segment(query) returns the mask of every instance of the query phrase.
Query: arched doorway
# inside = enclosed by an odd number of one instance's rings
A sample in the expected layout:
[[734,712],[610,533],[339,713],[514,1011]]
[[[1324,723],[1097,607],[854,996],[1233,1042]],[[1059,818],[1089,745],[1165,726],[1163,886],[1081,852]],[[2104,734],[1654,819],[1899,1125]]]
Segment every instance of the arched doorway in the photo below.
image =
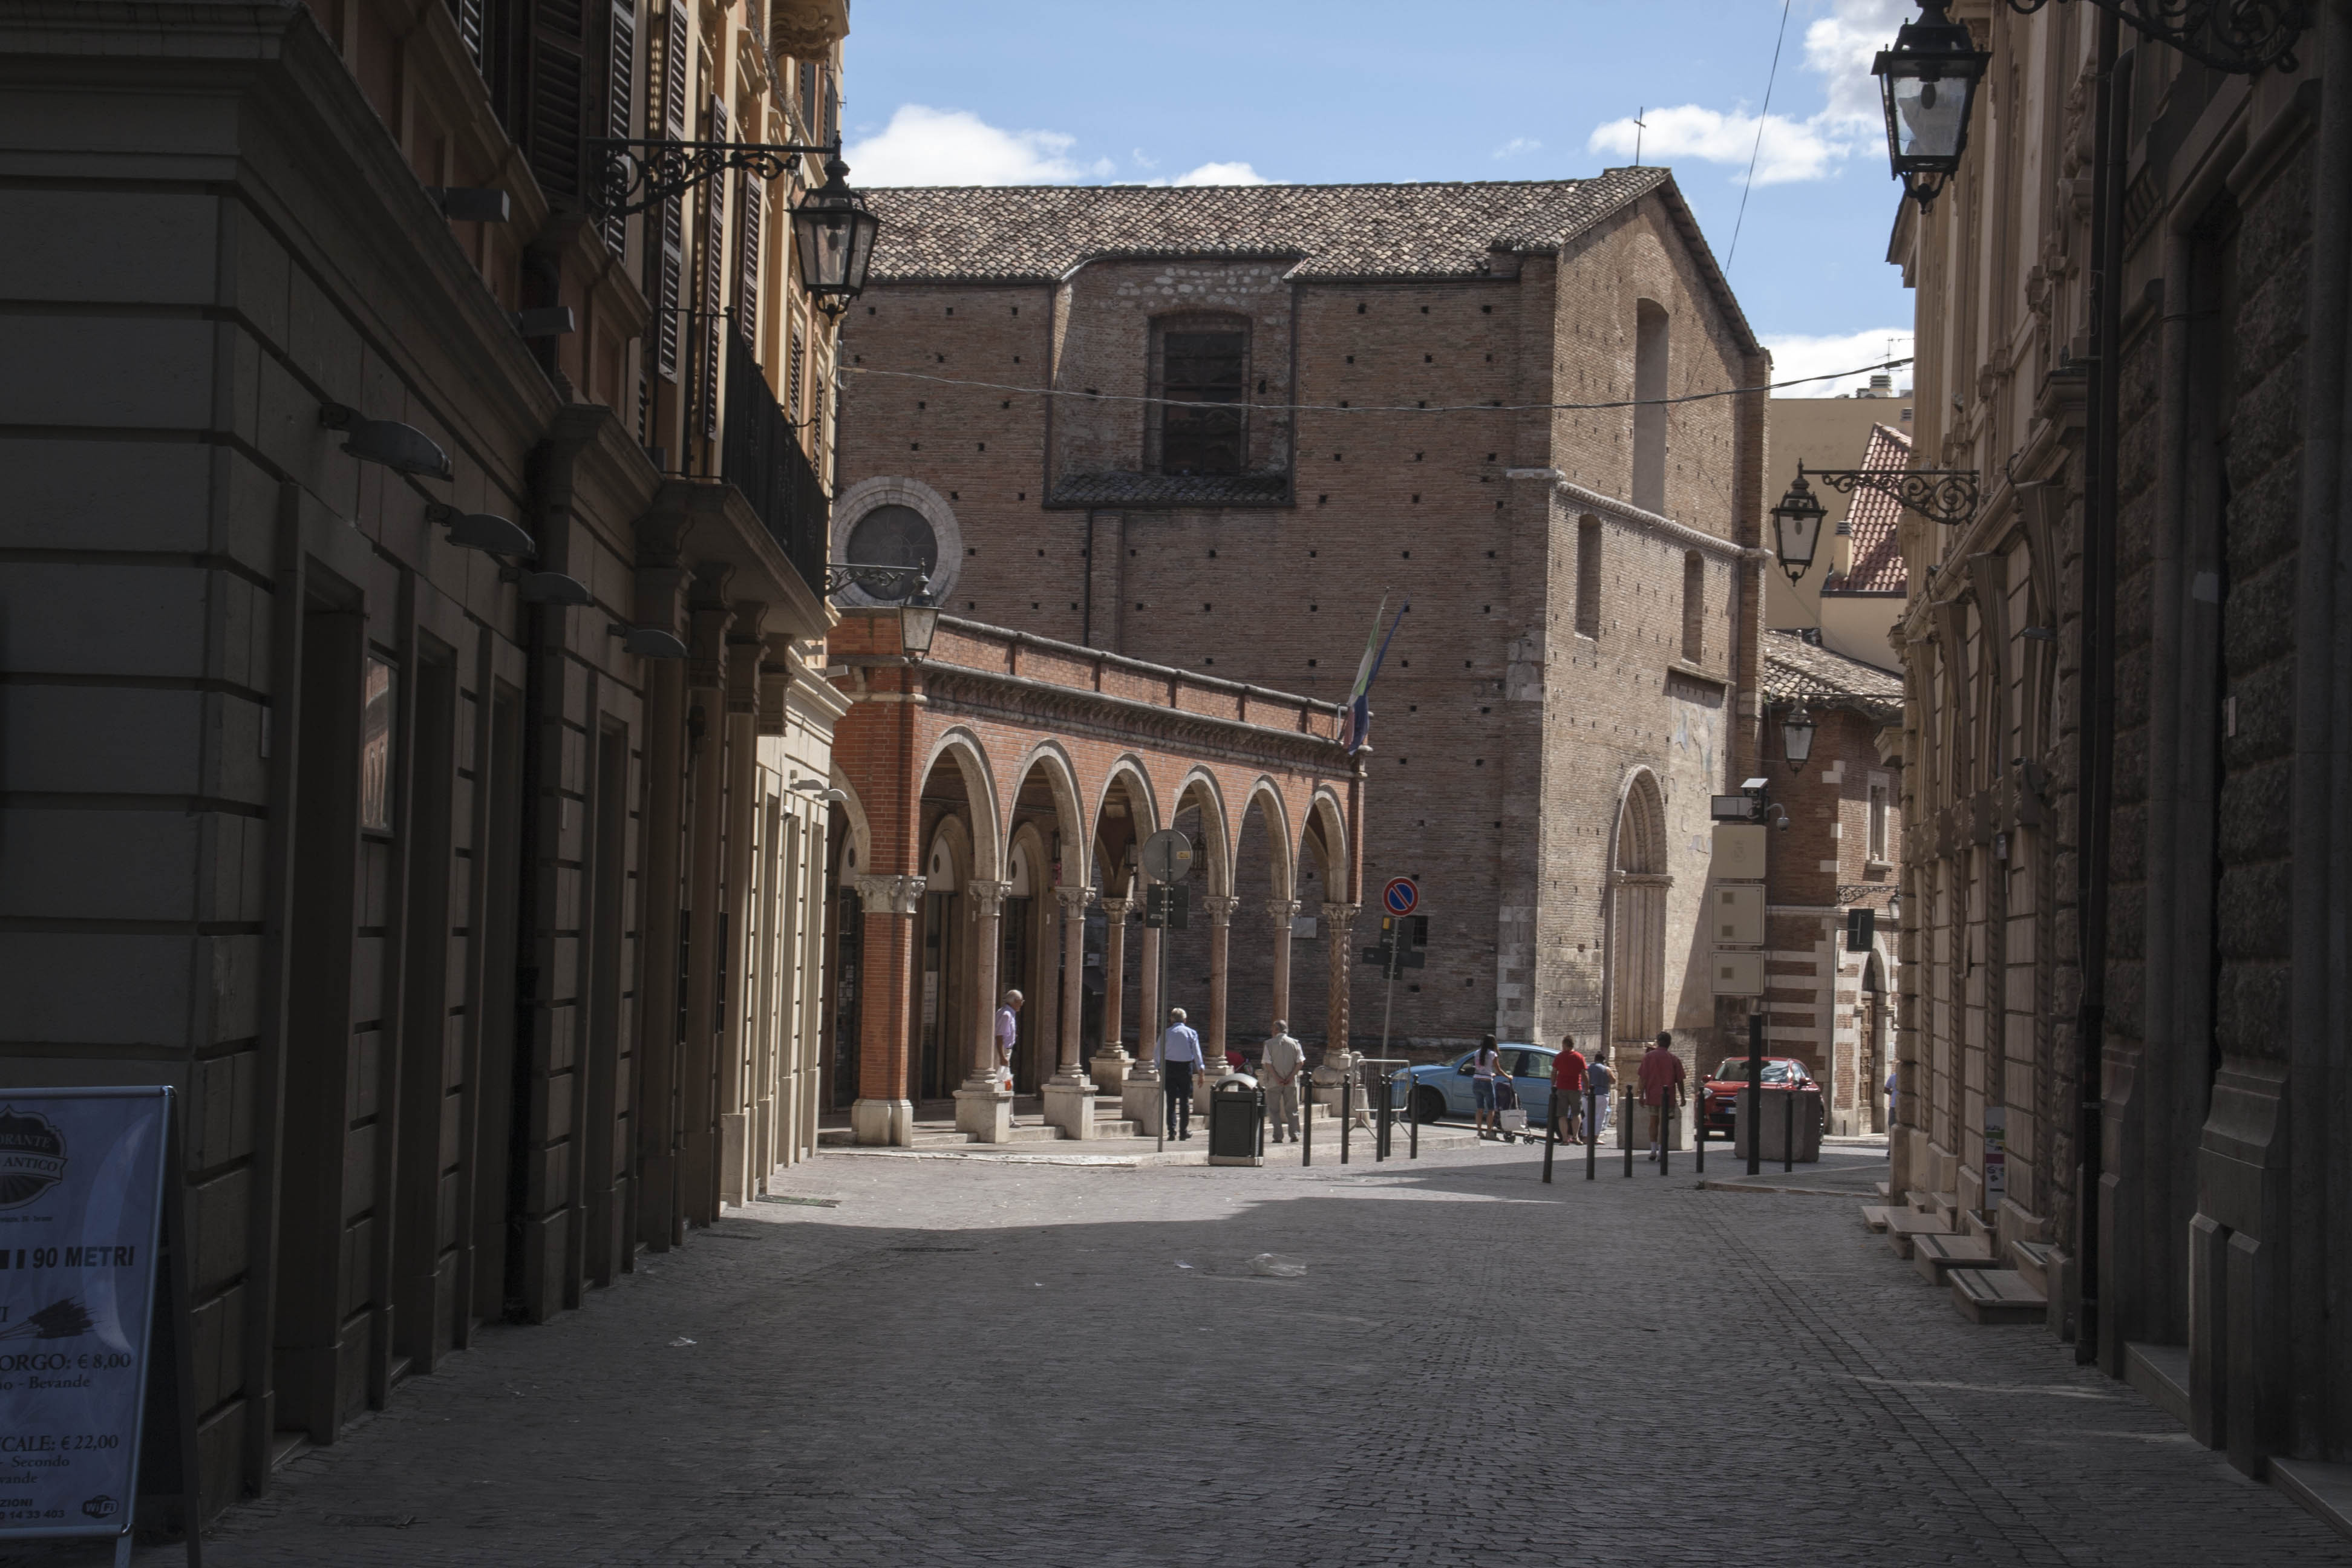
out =
[[1670,879],[1667,874],[1664,803],[1654,775],[1645,771],[1636,773],[1622,800],[1617,824],[1606,976],[1611,1000],[1611,1037],[1621,1070],[1664,1028],[1665,908]]

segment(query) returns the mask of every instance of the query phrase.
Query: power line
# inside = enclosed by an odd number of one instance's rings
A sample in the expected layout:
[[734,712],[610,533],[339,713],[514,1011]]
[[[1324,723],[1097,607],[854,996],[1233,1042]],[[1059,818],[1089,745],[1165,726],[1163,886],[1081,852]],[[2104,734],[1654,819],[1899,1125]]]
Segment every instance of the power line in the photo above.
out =
[[1760,143],[1769,122],[1769,110],[1785,36],[1786,26],[1792,0],[1784,0],[1784,9],[1778,34],[1757,134],[1747,180],[1743,185],[1742,197],[1735,225],[1735,232],[1724,263],[1724,270],[1727,276],[1736,251],[1748,195],[1752,189],[1757,163],[1760,155]]
[[1839,372],[1793,378],[1754,387],[1735,387],[1662,398],[1582,403],[1546,403],[1517,405],[1497,403],[1427,406],[1223,403],[1003,384],[851,364],[835,368],[845,374],[888,377],[1033,395],[1150,405],[1182,408],[1225,409],[1245,408],[1254,412],[1310,412],[1330,414],[1431,414],[1551,411],[1596,411],[1674,405],[1762,393],[1900,367],[1914,363],[1908,356]]

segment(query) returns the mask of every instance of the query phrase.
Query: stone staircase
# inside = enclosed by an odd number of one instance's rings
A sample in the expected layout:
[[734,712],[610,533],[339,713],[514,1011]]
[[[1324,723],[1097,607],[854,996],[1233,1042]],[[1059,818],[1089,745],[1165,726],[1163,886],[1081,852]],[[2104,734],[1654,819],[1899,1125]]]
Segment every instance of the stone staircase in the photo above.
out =
[[1955,1194],[1910,1190],[1898,1204],[1889,1184],[1878,1184],[1879,1203],[1862,1205],[1860,1214],[1867,1229],[1884,1234],[1895,1256],[1908,1261],[1930,1283],[1948,1287],[1957,1310],[1974,1322],[1995,1324],[2048,1321],[2054,1289],[2052,1277],[2063,1270],[2063,1255],[2043,1243],[2015,1242],[2003,1252],[1992,1227],[1973,1211],[1959,1207]]

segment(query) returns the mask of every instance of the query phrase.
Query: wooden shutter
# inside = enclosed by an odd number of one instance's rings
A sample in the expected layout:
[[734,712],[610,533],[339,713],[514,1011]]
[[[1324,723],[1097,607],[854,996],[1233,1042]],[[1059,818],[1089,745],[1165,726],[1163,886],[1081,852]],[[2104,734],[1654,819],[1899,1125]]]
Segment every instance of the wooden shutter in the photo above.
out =
[[800,312],[788,310],[788,350],[784,378],[782,402],[788,419],[797,424],[803,417],[803,381],[804,367],[804,331]]
[[748,171],[743,175],[742,209],[739,222],[740,266],[738,296],[738,328],[744,343],[757,348],[762,252],[762,227],[765,182],[755,173]]
[[[647,261],[656,315],[654,349],[656,372],[675,383],[680,376],[683,254],[683,201],[672,198],[657,206],[658,246],[649,245]],[[686,133],[687,51],[690,44],[687,0],[670,0],[662,27],[656,37],[660,133],[672,141],[683,141]]]
[[483,0],[446,0],[462,44],[478,71],[485,67],[484,47],[485,22]]
[[[629,138],[634,121],[635,100],[635,0],[611,0],[607,37],[606,108],[604,136],[618,140]],[[614,212],[604,214],[601,226],[604,240],[615,258],[625,255],[626,241],[626,219]],[[603,179],[602,161],[598,160],[593,177]]]
[[[702,417],[704,437],[715,439],[719,432],[719,353],[722,341],[720,310],[726,303],[724,291],[726,265],[725,179],[714,178],[704,186],[706,230],[703,237],[699,310],[703,312]],[[729,119],[723,101],[714,95],[709,103],[709,140],[722,142],[729,139]]]
[[581,195],[584,127],[584,0],[532,0],[525,142],[530,165],[542,190],[555,205],[577,205]]

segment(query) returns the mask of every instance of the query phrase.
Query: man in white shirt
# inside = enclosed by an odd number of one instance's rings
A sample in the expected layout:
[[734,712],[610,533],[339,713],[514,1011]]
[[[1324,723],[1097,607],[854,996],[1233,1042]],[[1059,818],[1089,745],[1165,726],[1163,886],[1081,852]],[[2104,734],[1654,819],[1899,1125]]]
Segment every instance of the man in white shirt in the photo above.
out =
[[1006,989],[995,1017],[995,1067],[998,1079],[1008,1091],[1012,1087],[1011,1063],[1017,1042],[1017,1015],[1024,1003],[1023,994],[1018,989]]
[[1298,1079],[1303,1068],[1304,1056],[1302,1045],[1286,1033],[1286,1020],[1275,1020],[1273,1036],[1265,1043],[1262,1073],[1265,1082],[1269,1116],[1273,1122],[1274,1141],[1278,1143],[1284,1141],[1286,1130],[1293,1142],[1300,1137]]
[[1185,1011],[1180,1007],[1169,1010],[1170,1022],[1159,1043],[1158,1056],[1166,1103],[1180,1139],[1189,1140],[1193,1076],[1205,1067],[1199,1036],[1187,1024]]

